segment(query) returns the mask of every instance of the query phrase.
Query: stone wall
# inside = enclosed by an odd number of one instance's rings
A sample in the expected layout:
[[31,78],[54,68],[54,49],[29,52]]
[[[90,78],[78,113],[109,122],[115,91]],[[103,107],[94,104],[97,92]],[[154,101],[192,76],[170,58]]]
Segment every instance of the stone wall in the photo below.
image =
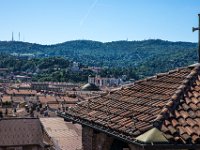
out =
[[83,126],[82,131],[82,136],[83,150],[93,150],[93,129],[85,126]]
[[[113,139],[115,138],[107,135],[107,134],[94,130],[91,128],[84,126],[82,128],[82,136],[83,150],[113,150],[113,143],[116,143],[116,141],[120,143],[124,143],[125,142],[115,139]],[[157,148],[153,147],[149,148],[144,148],[140,146],[132,144],[129,144],[125,143],[127,145],[123,148],[118,148],[121,150],[155,150],[160,150],[163,148]],[[164,149],[167,150],[176,150],[174,149]],[[186,149],[178,149],[181,150],[188,150]],[[196,149],[196,150],[200,150],[200,149]]]
[[136,145],[130,144],[129,143],[130,150],[145,150],[145,149]]
[[[82,136],[83,150],[111,150],[111,149],[113,142],[117,139],[115,139],[112,137],[107,135],[107,134],[94,130],[91,128],[84,126],[82,128]],[[129,148],[125,148],[122,150],[132,150]]]
[[82,129],[82,136],[83,150],[110,150],[110,147],[112,143],[113,139],[113,138],[106,135],[107,134],[101,133],[96,131],[91,128],[87,127],[84,126]]

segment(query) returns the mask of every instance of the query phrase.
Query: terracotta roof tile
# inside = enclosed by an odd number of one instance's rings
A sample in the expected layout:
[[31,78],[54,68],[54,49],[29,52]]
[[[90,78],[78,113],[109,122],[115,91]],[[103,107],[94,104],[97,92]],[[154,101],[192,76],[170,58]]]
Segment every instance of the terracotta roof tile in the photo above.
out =
[[12,101],[11,96],[5,95],[3,95],[1,99],[3,103],[4,102],[11,102]]
[[39,100],[42,104],[51,103],[59,103],[55,100],[57,99],[53,96],[47,95],[43,96],[39,96]]
[[75,107],[69,110],[64,116],[75,121],[93,126],[101,127],[102,130],[112,130],[115,136],[123,134],[125,138],[133,139],[154,127],[158,128],[170,142],[187,143],[195,143],[200,141],[200,91],[200,69],[200,65],[195,65],[197,66],[176,69],[167,73],[163,73],[156,76],[135,82],[134,85],[110,92],[108,95],[92,99],[79,104]]
[[0,145],[3,146],[12,146],[31,145],[38,145],[42,146],[43,142],[42,134],[42,130],[41,125],[39,119],[25,118],[10,118],[8,119],[2,119],[0,122]]
[[23,96],[12,96],[12,98],[13,102],[20,103],[24,103],[25,101],[25,97]]
[[9,95],[23,95],[25,96],[28,95],[26,96],[35,95],[38,93],[34,90],[19,90],[13,89],[11,90],[6,90],[6,93]]
[[56,149],[69,150],[73,150],[82,149],[82,133],[81,131],[82,129],[80,125],[69,123],[63,122],[65,121],[61,118],[40,118],[40,120],[44,128],[44,129],[51,138],[53,140],[54,146]]

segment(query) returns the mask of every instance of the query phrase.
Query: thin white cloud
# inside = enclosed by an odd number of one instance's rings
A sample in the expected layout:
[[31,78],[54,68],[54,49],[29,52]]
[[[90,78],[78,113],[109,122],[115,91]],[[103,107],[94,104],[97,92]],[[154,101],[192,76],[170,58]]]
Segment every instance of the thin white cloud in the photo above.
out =
[[94,0],[94,2],[92,4],[89,8],[87,12],[81,20],[80,23],[80,27],[83,26],[84,23],[87,19],[91,12],[94,8],[98,2],[100,0]]

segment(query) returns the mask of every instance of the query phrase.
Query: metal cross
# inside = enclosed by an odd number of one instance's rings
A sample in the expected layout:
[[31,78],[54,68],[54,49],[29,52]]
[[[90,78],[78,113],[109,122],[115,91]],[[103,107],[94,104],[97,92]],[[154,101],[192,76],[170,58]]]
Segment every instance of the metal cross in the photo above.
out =
[[195,28],[193,26],[192,30],[193,32],[197,30],[199,31],[198,42],[198,57],[199,55],[198,60],[199,64],[200,62],[200,14],[198,14],[199,18],[199,27]]

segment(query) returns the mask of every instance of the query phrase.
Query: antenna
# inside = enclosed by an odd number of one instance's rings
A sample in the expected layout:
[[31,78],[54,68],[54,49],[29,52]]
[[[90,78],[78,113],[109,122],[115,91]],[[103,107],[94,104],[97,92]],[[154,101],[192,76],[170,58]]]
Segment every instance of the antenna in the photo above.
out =
[[14,41],[14,33],[12,31],[12,41]]
[[19,42],[20,40],[20,33],[19,31],[18,38],[19,36]]

